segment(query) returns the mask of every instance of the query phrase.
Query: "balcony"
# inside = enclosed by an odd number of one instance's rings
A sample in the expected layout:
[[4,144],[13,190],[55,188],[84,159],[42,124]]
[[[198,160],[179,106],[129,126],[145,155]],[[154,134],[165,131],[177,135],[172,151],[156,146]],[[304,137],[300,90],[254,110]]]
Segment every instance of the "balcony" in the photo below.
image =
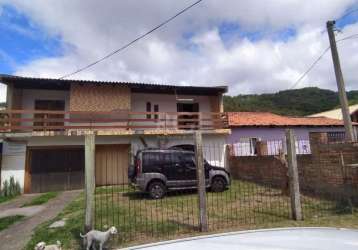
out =
[[227,113],[180,112],[138,112],[122,111],[100,112],[59,111],[39,110],[2,110],[0,113],[0,133],[15,134],[24,133],[28,133],[40,135],[59,134],[71,135],[82,134],[88,131],[96,131],[97,133],[112,134],[124,134],[152,132],[186,132],[194,130],[203,130],[208,131],[226,129],[228,128]]

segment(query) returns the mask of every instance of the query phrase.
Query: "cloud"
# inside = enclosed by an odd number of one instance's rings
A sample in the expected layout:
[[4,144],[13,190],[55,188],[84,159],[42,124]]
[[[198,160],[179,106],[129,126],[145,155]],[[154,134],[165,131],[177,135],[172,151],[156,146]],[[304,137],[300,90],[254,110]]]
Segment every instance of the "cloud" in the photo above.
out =
[[[224,1],[206,0],[174,21],[132,47],[83,73],[78,74],[73,78],[151,82],[193,85],[229,85],[230,94],[270,92],[285,89],[292,85],[297,79],[324,50],[328,45],[327,33],[323,32],[326,20],[339,17],[350,7],[358,2],[353,0],[342,0],[338,1],[316,0],[307,1],[297,0],[254,0],[250,1],[228,0]],[[179,10],[193,2],[188,0],[178,1],[159,0],[147,1],[135,1],[131,0],[98,2],[94,0],[83,1],[75,0],[57,1],[53,0],[41,1],[0,0],[13,6],[39,26],[50,36],[60,36],[63,43],[69,45],[60,56],[40,58],[17,67],[15,74],[45,77],[57,77],[75,70],[95,60],[119,47],[174,14]],[[335,89],[335,79],[330,55],[328,52],[324,57],[298,87],[313,86]],[[356,88],[358,77],[356,73],[358,40],[349,40],[339,44],[342,66],[348,89]],[[221,23],[235,23],[240,28],[234,31],[229,43],[220,34]],[[354,23],[345,27],[340,37],[358,32],[358,25]],[[260,32],[260,39],[252,39],[244,34],[248,32]],[[285,34],[288,28],[290,35]]]

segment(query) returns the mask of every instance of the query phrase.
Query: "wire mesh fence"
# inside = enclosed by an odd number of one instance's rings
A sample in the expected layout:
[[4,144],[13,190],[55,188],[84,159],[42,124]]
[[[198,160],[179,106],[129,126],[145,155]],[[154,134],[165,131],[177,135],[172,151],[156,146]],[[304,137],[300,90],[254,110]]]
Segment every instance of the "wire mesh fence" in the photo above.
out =
[[[315,169],[315,175],[300,179],[302,199],[303,203],[302,207],[306,220],[310,220],[316,223],[322,220],[328,219],[333,221],[338,220],[344,216],[352,216],[352,224],[356,223],[354,220],[358,214],[358,158],[357,143],[347,143],[336,140],[319,145],[316,153],[313,158],[310,168]],[[304,170],[308,169],[306,165]]]
[[[198,194],[195,188],[196,182],[196,172],[191,169],[185,154],[181,156],[175,156],[172,150],[189,152],[193,155],[194,147],[163,149],[150,149],[143,147],[131,146],[127,149],[126,153],[114,154],[110,151],[105,151],[102,162],[96,162],[96,179],[100,179],[102,183],[97,183],[95,194],[95,228],[102,230],[114,225],[119,229],[120,233],[116,239],[116,244],[123,246],[169,239],[179,238],[200,233]],[[280,150],[272,151],[272,155],[257,155],[249,157],[235,154],[235,145],[212,144],[202,146],[205,160],[207,219],[209,232],[217,232],[246,229],[273,227],[292,225],[290,197],[287,169],[282,163],[278,157]],[[303,150],[305,143],[296,143],[296,150],[303,153],[298,156],[301,191],[301,201],[304,219],[311,225],[319,225],[330,216],[339,216],[343,213],[357,214],[357,191],[358,170],[347,166],[358,161],[355,155],[344,155],[345,164],[341,164],[341,153],[334,155],[322,152],[319,156],[312,155]],[[147,192],[152,180],[148,180],[144,188],[140,188],[140,174],[145,172],[147,161],[155,161],[158,166],[161,161],[166,161],[167,165],[151,169],[152,177],[157,181],[162,181],[165,188],[165,196],[157,200]],[[225,186],[223,190],[214,190],[213,185],[215,177],[223,179]],[[273,145],[283,148],[284,141],[278,140]],[[226,172],[230,175],[227,182],[223,176],[222,172]],[[156,179],[159,173],[164,175],[167,179]],[[124,164],[129,166],[117,168],[112,167]],[[313,168],[318,169],[312,174],[308,174]],[[163,155],[168,154],[172,156],[166,159]],[[337,166],[346,166],[337,171]],[[168,186],[168,179],[174,181]],[[148,152],[149,156],[144,156],[144,152]],[[311,153],[311,145],[308,147]],[[138,152],[142,152],[140,158]]]
[[[267,155],[265,156],[279,155],[280,152],[287,153],[287,151],[284,139],[280,139],[260,141],[246,139],[231,144],[230,146],[232,150],[232,154],[235,156],[262,156]],[[307,154],[311,154],[310,142],[306,139],[298,139],[295,141],[296,149],[296,154],[300,155]]]

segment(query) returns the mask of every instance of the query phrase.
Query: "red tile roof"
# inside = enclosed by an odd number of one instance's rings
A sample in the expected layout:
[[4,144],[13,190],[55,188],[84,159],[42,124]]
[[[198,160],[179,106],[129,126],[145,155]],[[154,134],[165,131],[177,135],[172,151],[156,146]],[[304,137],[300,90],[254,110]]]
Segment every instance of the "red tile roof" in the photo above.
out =
[[334,119],[323,117],[292,117],[277,115],[272,113],[266,112],[229,112],[228,114],[230,127],[267,127],[265,126],[274,127],[278,127],[301,126],[343,126],[343,120]]

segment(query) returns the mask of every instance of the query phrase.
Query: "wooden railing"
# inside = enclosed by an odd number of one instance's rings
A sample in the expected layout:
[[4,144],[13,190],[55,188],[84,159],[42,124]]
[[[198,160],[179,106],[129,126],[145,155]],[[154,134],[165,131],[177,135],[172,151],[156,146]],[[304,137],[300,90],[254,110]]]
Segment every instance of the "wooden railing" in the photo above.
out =
[[0,113],[0,133],[8,132],[18,133],[20,132],[43,131],[93,130],[144,130],[149,129],[180,130],[207,130],[227,128],[228,124],[227,113],[179,112],[138,112],[122,111],[100,112],[61,111],[33,110],[2,110]]

